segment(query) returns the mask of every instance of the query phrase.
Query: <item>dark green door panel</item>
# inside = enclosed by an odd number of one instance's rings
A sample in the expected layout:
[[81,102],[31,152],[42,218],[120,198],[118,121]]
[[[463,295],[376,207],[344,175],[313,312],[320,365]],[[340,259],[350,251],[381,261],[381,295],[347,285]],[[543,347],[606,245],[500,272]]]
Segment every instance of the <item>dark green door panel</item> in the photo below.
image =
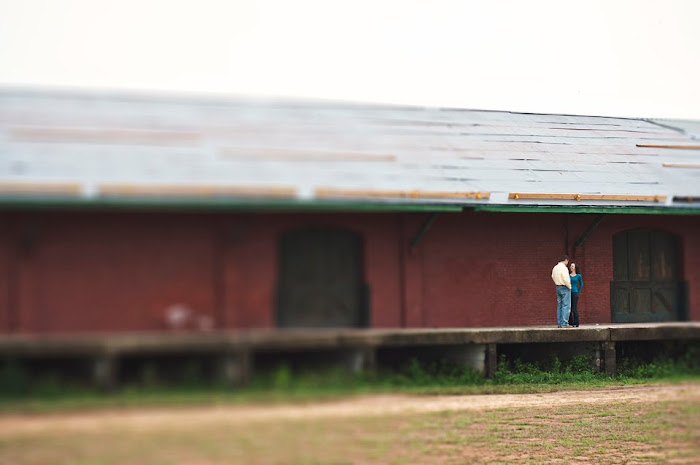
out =
[[613,280],[610,284],[610,297],[613,322],[637,322],[682,320],[687,318],[687,284],[679,279],[678,242],[674,236],[660,231],[648,230],[631,230],[616,234],[613,238]]
[[361,266],[362,242],[360,236],[347,231],[337,230],[298,230],[285,233],[280,240],[280,253],[277,324],[281,327],[354,327],[366,324],[364,295],[368,295],[361,282],[362,271]]

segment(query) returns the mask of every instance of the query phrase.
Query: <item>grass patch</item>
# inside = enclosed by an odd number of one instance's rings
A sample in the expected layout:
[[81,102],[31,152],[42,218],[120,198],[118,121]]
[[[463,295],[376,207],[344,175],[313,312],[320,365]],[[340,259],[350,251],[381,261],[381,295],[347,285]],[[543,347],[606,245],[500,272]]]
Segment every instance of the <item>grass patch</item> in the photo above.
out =
[[[32,383],[20,364],[10,360],[0,365],[0,411],[38,411],[109,407],[170,406],[174,405],[236,403],[266,403],[331,399],[351,395],[374,393],[403,393],[427,395],[500,394],[540,393],[567,390],[577,390],[634,384],[675,382],[700,380],[699,356],[690,350],[687,355],[678,359],[659,358],[650,362],[624,361],[620,364],[618,377],[612,378],[603,373],[596,373],[589,357],[578,356],[564,363],[556,358],[540,363],[529,363],[501,358],[495,377],[489,380],[470,368],[460,367],[441,362],[423,364],[414,359],[393,371],[354,373],[341,369],[310,370],[294,370],[285,364],[256,376],[250,385],[233,389],[222,383],[201,381],[200,370],[194,365],[187,366],[180,382],[167,384],[159,381],[150,365],[145,365],[138,382],[134,382],[111,394],[105,394],[87,385],[64,383],[51,376]],[[591,414],[600,419],[612,416],[611,412],[597,410]]]

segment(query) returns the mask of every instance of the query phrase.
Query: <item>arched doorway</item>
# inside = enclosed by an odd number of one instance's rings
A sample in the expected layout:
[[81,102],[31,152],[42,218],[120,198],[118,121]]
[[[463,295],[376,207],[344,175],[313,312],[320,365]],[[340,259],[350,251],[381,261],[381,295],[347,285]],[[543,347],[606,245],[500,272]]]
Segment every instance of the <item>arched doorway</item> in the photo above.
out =
[[638,322],[671,321],[686,319],[687,301],[687,283],[681,280],[680,263],[680,245],[675,236],[661,231],[641,229],[620,232],[613,236],[613,281],[611,281],[611,309],[613,322]]
[[368,325],[368,293],[363,283],[362,238],[358,235],[349,231],[330,229],[306,229],[285,232],[280,239],[280,255],[277,303],[277,326],[282,327],[362,327]]

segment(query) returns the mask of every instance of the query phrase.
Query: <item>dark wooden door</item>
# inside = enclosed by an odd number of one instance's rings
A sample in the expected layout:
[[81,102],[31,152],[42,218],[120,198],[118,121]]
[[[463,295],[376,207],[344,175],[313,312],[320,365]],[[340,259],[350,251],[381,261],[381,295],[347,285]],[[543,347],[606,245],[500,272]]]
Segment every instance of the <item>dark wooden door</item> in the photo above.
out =
[[277,323],[281,327],[353,327],[366,325],[365,296],[361,280],[362,272],[361,266],[362,242],[359,236],[351,232],[339,230],[298,230],[285,233],[280,240],[280,256]]
[[631,230],[616,234],[613,238],[613,280],[611,284],[611,309],[613,322],[639,322],[683,320],[687,306],[686,292],[687,284],[680,280],[678,266],[678,244],[675,237],[663,232],[651,230]]

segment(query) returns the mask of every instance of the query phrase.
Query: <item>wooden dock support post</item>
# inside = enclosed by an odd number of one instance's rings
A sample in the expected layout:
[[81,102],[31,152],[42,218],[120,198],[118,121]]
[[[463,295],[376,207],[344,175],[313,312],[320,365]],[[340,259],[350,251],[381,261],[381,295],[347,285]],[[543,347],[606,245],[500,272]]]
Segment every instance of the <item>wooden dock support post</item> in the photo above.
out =
[[352,373],[371,372],[376,369],[376,349],[373,347],[359,347],[348,352],[345,358],[345,363]]
[[608,375],[612,377],[616,375],[616,350],[614,341],[609,341],[604,343],[605,349],[605,370]]
[[494,342],[486,345],[485,356],[485,374],[487,378],[494,378],[497,368],[498,359],[497,356],[497,346]]
[[112,391],[116,389],[117,385],[117,362],[116,357],[112,354],[106,353],[100,355],[93,360],[93,381],[98,388],[104,391]]
[[246,349],[226,352],[223,356],[221,362],[221,376],[224,382],[232,386],[239,386],[248,384],[252,377],[252,372],[253,366],[252,355],[250,351]]

